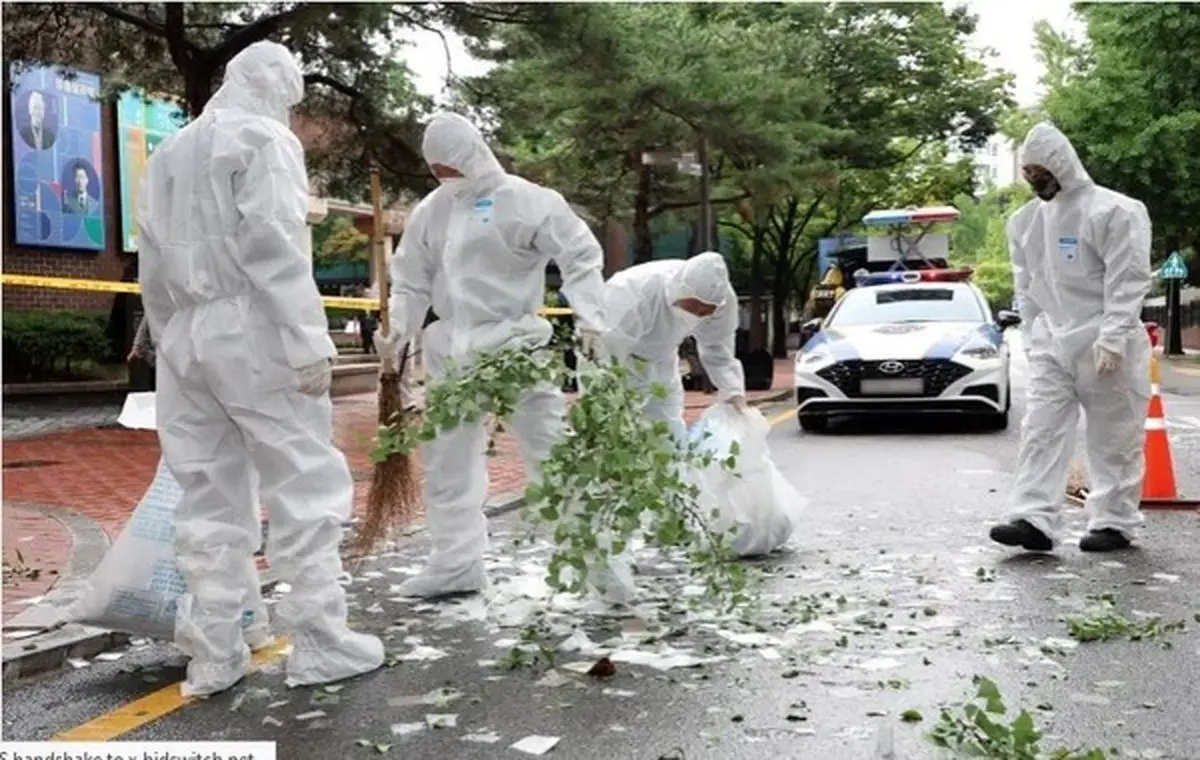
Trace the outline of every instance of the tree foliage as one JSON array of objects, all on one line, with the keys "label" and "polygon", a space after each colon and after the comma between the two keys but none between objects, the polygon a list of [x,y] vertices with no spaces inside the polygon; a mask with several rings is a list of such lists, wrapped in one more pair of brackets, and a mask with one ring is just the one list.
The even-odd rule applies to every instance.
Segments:
[{"label": "tree foliage", "polygon": [[530,27],[503,30],[499,45],[482,52],[498,64],[486,76],[463,83],[463,99],[498,122],[497,138],[514,152],[520,167],[592,208],[600,217],[632,222],[636,262],[652,257],[650,221],[669,212],[696,214],[698,181],[669,168],[642,166],[642,152],[692,149],[700,135],[708,140],[715,212],[726,229],[736,229],[751,287],[751,307],[769,293],[773,302],[777,354],[785,350],[787,307],[813,277],[816,239],[851,226],[870,208],[891,203],[941,202],[972,187],[962,165],[944,165],[947,142],[970,148],[984,143],[1007,106],[1007,77],[995,74],[966,51],[975,20],[964,11],[931,4],[774,4],[735,6],[664,4],[621,6],[574,6],[553,33]]},{"label": "tree foliage", "polygon": [[370,260],[370,237],[357,229],[351,217],[335,214],[331,214],[312,228],[312,247],[314,264],[327,267],[350,262],[364,262]]},{"label": "tree foliage", "polygon": [[1154,222],[1156,250],[1161,256],[1174,249],[1195,249],[1200,238],[1200,226],[1194,222],[1200,210],[1200,15],[1187,5],[1176,3],[1137,5],[1099,3],[1076,6],[1088,30],[1086,43],[1079,44],[1049,32],[1038,35],[1039,50],[1047,63],[1046,94],[1042,108],[1074,143],[1094,180],[1146,202]]},{"label": "tree foliage", "polygon": [[951,229],[952,263],[971,265],[975,270],[973,280],[986,295],[993,309],[1008,308],[1013,300],[1013,278],[1006,232],[1007,223],[1011,215],[1024,204],[1033,198],[1032,191],[1023,183],[1003,188],[992,189],[978,199],[964,194],[954,198],[954,205],[961,211],[961,216]]}]

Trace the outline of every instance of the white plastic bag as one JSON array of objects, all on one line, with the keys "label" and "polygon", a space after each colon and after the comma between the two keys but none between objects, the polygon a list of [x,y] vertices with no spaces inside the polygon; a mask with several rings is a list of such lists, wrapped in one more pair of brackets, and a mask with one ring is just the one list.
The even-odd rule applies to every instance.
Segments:
[{"label": "white plastic bag", "polygon": [[[168,640],[174,639],[177,609],[181,597],[186,591],[186,583],[175,557],[175,512],[184,491],[161,458],[152,482],[106,555],[89,579],[88,588],[66,611],[67,620],[116,631]],[[124,426],[142,429],[154,429],[155,398],[153,392],[128,395],[120,420]],[[242,629],[267,625],[266,611],[256,594],[253,600],[258,609],[247,609],[242,616]]]},{"label": "white plastic bag", "polygon": [[[729,404],[717,403],[710,407],[692,428],[689,438],[703,450],[713,454],[715,460],[709,467],[691,473],[694,482],[699,488],[699,507],[704,515],[717,514],[709,526],[719,532],[737,528],[731,549],[739,557],[762,556],[782,548],[791,537],[805,505],[805,500],[778,470],[771,459],[768,442],[770,425],[757,409],[749,408],[741,414]],[[737,467],[732,471],[725,469],[721,463],[732,454],[735,442]]]},{"label": "white plastic bag", "polygon": [[90,591],[75,602],[68,612],[69,619],[107,629],[170,640],[174,638],[177,599],[186,591],[186,584],[176,561],[174,551],[174,512],[183,491],[164,463],[160,460],[154,480],[110,549],[90,578]]}]

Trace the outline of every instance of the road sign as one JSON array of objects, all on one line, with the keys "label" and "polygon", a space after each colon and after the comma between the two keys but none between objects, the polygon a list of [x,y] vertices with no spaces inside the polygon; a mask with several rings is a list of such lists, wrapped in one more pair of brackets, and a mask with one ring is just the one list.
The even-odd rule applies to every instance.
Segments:
[{"label": "road sign", "polygon": [[1177,251],[1172,253],[1160,268],[1157,275],[1161,279],[1173,279],[1180,280],[1187,279],[1188,275],[1188,268],[1183,258],[1180,253]]}]

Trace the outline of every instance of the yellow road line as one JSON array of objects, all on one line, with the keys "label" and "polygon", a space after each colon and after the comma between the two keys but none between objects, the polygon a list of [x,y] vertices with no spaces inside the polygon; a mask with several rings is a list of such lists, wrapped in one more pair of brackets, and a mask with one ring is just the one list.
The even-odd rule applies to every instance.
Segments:
[{"label": "yellow road line", "polygon": [[772,428],[795,418],[796,413],[795,409],[788,409],[767,419]]},{"label": "yellow road line", "polygon": [[1172,371],[1182,374],[1190,376],[1200,377],[1200,369],[1181,367],[1171,364]]},{"label": "yellow road line", "polygon": [[[59,733],[52,737],[52,741],[80,741],[103,742],[111,741],[134,730],[157,720],[199,700],[181,695],[180,683],[174,683],[115,709],[83,724]],[[252,655],[252,672],[258,671],[282,657],[287,645],[286,638],[281,638],[272,645]]]},{"label": "yellow road line", "polygon": [[[140,286],[137,282],[50,277],[2,273],[0,277],[0,283],[12,287],[27,287],[82,291],[136,294],[140,293]],[[321,296],[325,306],[333,308],[372,310],[380,308],[377,299],[333,296]],[[573,313],[570,308],[556,307],[547,307],[538,311],[543,316],[567,316]]]}]

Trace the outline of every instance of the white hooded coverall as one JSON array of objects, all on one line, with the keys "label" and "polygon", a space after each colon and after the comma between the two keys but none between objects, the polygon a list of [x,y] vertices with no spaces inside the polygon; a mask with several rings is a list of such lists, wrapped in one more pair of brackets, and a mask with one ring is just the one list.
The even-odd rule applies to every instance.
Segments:
[{"label": "white hooded coverall", "polygon": [[277,606],[277,624],[293,641],[286,671],[290,685],[329,682],[372,670],[383,664],[383,645],[377,638],[349,631],[338,545],[353,502],[353,484],[346,460],[333,444],[332,407],[328,391],[334,347],[306,252],[308,187],[302,147],[288,127],[289,110],[303,98],[303,76],[286,48],[263,41],[247,48],[228,62],[224,83],[197,119],[163,143],[149,161],[139,205],[139,254],[143,297],[152,333],[159,337],[157,426],[165,460],[185,492],[176,515],[178,560],[189,587],[177,619],[176,643],[191,657],[184,693],[202,695],[226,689],[246,674],[251,659],[238,622],[244,610],[261,607],[254,553],[261,540],[253,472],[270,516],[267,555],[272,567],[292,587]]},{"label": "white hooded coverall", "polygon": [[[399,346],[418,332],[430,304],[439,317],[424,333],[425,370],[433,383],[444,374],[447,357],[464,367],[479,353],[514,347],[541,350],[552,340],[552,325],[537,313],[544,301],[546,265],[553,259],[562,273],[563,287],[583,328],[602,332],[603,251],[592,233],[559,193],[505,172],[477,129],[464,117],[446,112],[433,117],[423,137],[425,162],[454,168],[464,176],[448,180],[420,202],[411,215],[390,268],[392,297],[389,320]],[[484,585],[483,555],[487,546],[486,518],[482,510],[488,491],[485,427],[481,424],[464,424],[422,447],[421,458],[426,471],[425,499],[432,550],[424,571],[401,586],[401,594],[422,597],[477,590]],[[560,389],[549,383],[528,393],[517,406],[511,425],[531,481],[538,477],[538,466],[564,432],[565,401]]]},{"label": "white hooded coverall", "polygon": [[[652,384],[660,382],[668,391],[665,399],[648,397],[645,408],[648,420],[668,422],[677,441],[686,439],[684,420],[684,391],[678,368],[678,352],[681,342],[690,335],[695,335],[700,360],[718,392],[719,401],[745,395],[744,370],[734,353],[738,321],[738,304],[723,257],[719,253],[705,252],[689,259],[654,261],[629,268],[615,274],[605,285],[605,312],[610,328],[606,338],[606,346],[611,354],[629,367],[635,383],[648,392]],[[692,298],[717,307],[708,317],[698,317],[675,306],[678,300]]]},{"label": "white hooded coverall", "polygon": [[[1086,451],[1092,486],[1087,501],[1089,531],[1115,529],[1130,538],[1143,522],[1139,507],[1143,469],[1143,428],[1148,405],[1150,344],[1140,319],[1143,301],[1151,286],[1151,224],[1144,204],[1094,183],[1065,135],[1045,122],[1032,128],[1022,148],[1022,164],[1043,166],[1053,174],[1062,189],[1050,202],[1035,199],[1015,213],[1007,226],[1017,298],[1027,342],[1031,377],[1015,482],[1009,496],[1010,520],[1025,520],[1056,542],[1061,528],[1061,504],[1065,490],[1081,406],[1086,414]],[[1099,348],[1122,358],[1115,372],[1098,374],[1094,352]]]}]

